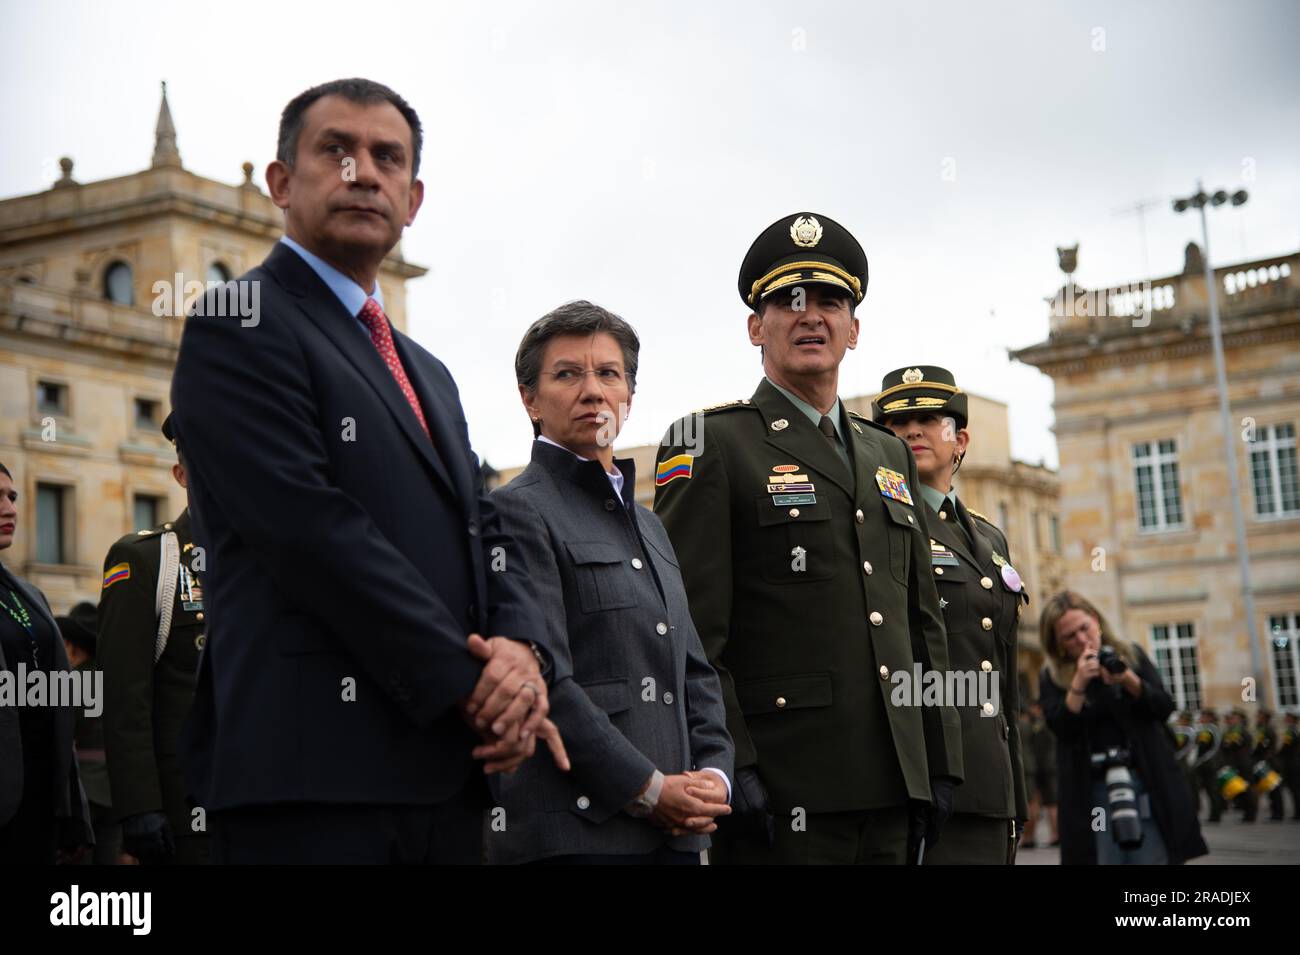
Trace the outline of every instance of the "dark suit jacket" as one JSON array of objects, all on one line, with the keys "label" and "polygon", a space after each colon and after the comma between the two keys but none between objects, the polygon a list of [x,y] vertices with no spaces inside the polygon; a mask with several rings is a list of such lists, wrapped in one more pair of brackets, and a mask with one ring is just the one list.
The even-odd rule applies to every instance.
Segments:
[{"label": "dark suit jacket", "polygon": [[[850,413],[844,425],[854,471],[852,477],[824,435],[765,378],[751,398],[715,408],[671,428],[659,450],[658,462],[694,452],[691,473],[656,487],[655,507],[679,556],[693,617],[710,660],[719,672],[738,767],[756,766],[779,816],[799,806],[811,813],[855,811],[905,805],[909,799],[930,800],[932,776],[963,777],[960,719],[952,706],[891,706],[894,673],[912,674],[915,663],[941,672],[948,669],[947,643],[930,564],[926,517],[913,457],[905,443],[884,428]],[[811,502],[781,505],[768,487],[792,464],[814,487]],[[875,479],[880,466],[904,475],[913,504],[884,496]]]},{"label": "dark suit jacket", "polygon": [[645,854],[666,843],[683,852],[708,848],[708,836],[669,837],[665,832],[622,811],[657,769],[667,775],[711,766],[732,777],[733,754],[718,677],[706,658],[690,614],[677,560],[662,524],[651,511],[632,502],[636,476],[630,459],[617,462],[625,477],[623,502],[618,500],[598,461],[581,461],[568,451],[536,441],[529,466],[508,485],[492,493],[504,526],[523,549],[554,644],[573,676],[556,682],[551,690],[551,716],[562,732],[572,763],[572,773],[561,773],[547,756],[530,760],[513,776],[493,780],[499,805],[506,810],[504,829],[491,828],[486,840],[489,861],[519,862],[561,854]]},{"label": "dark suit jacket", "polygon": [[[54,711],[54,784],[55,804],[51,810],[59,825],[59,842],[60,846],[93,845],[94,839],[86,796],[81,783],[73,739],[74,727],[79,710],[70,706],[59,706]],[[19,711],[14,707],[0,705],[0,826],[9,821],[21,805],[24,783],[22,740],[19,725]],[[71,671],[59,629],[44,595],[39,589],[5,570],[0,568],[0,582],[11,582],[27,607],[40,614],[54,635],[54,671]],[[0,651],[0,671],[9,666]],[[25,688],[15,687],[21,693]]]},{"label": "dark suit jacket", "polygon": [[191,792],[208,810],[281,802],[430,804],[458,792],[476,769],[469,754],[474,738],[453,706],[473,689],[482,668],[464,646],[469,632],[547,641],[524,577],[486,572],[495,549],[522,563],[487,500],[453,379],[443,363],[395,329],[395,346],[432,430],[431,443],[382,359],[334,294],[296,252],[280,243],[262,264],[238,280],[260,284],[260,315],[246,328],[238,317],[215,317],[220,289],[202,299],[206,315],[187,318],[172,386],[175,433],[187,463],[195,543],[205,549],[204,585],[208,631],[185,748],[186,779]]}]

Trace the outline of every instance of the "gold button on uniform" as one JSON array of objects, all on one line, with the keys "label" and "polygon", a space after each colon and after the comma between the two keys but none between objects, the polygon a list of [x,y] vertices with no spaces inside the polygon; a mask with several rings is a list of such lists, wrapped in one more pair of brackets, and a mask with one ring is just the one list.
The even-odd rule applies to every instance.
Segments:
[{"label": "gold button on uniform", "polygon": [[862,510],[858,509],[855,514],[855,519],[858,524],[862,524],[865,518]]},{"label": "gold button on uniform", "polygon": [[992,716],[995,712],[995,708],[992,702],[988,701],[983,704],[982,710],[985,716]]},{"label": "gold button on uniform", "polygon": [[200,611],[196,613],[196,620],[200,621],[204,620],[204,612]]},{"label": "gold button on uniform", "polygon": [[863,567],[865,574],[870,575],[873,573],[873,569],[872,565],[869,561],[863,562]]},{"label": "gold button on uniform", "polygon": [[992,588],[992,581],[990,577],[985,576],[980,579],[980,584],[983,588],[987,590]]},{"label": "gold button on uniform", "polygon": [[590,807],[590,799],[584,795],[578,797],[576,804],[578,809],[585,810]]},{"label": "gold button on uniform", "polygon": [[939,511],[939,516],[941,520],[947,520],[947,513],[943,511]]},{"label": "gold button on uniform", "polygon": [[881,613],[877,611],[873,611],[869,616],[870,622],[876,626],[880,626],[883,622],[883,617]]},{"label": "gold button on uniform", "polygon": [[987,631],[992,629],[993,624],[990,618],[984,617],[981,622],[982,628]]},{"label": "gold button on uniform", "polygon": [[888,680],[889,676],[889,671],[887,666],[881,665],[879,669],[880,676],[882,680]]},{"label": "gold button on uniform", "polygon": [[787,703],[786,698],[782,697],[778,697],[775,701],[775,705],[779,708],[784,708]]},{"label": "gold button on uniform", "polygon": [[796,518],[799,516],[800,512],[798,508],[791,508],[789,511],[789,516],[792,518]]},{"label": "gold button on uniform", "polygon": [[983,660],[980,665],[983,672],[992,672],[992,663],[988,660]]},{"label": "gold button on uniform", "polygon": [[942,567],[934,567],[934,573],[941,576],[945,573]]}]

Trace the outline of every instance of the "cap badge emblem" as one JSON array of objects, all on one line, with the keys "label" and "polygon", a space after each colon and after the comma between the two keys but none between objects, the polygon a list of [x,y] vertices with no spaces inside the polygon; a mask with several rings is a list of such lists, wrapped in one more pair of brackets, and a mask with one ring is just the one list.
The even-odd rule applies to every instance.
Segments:
[{"label": "cap badge emblem", "polygon": [[795,219],[790,229],[790,236],[795,245],[801,248],[813,248],[818,244],[823,235],[823,227],[814,216],[800,216]]}]

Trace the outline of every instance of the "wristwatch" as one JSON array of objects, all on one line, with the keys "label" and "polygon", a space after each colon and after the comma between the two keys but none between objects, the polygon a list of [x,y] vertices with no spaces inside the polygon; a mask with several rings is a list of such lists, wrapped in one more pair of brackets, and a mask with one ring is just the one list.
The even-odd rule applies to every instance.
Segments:
[{"label": "wristwatch", "polygon": [[549,678],[550,664],[549,655],[544,652],[535,641],[530,640],[528,643],[529,648],[537,660],[541,676],[549,683]]},{"label": "wristwatch", "polygon": [[639,794],[626,808],[627,813],[637,818],[645,818],[651,815],[656,807],[660,797],[665,778],[664,774],[656,769],[652,775],[650,782],[643,793]]}]

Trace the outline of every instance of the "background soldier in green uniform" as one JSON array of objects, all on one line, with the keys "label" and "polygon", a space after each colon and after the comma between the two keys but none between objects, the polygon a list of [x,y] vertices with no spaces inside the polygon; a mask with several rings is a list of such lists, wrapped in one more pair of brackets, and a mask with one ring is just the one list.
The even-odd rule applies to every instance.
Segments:
[{"label": "background soldier in green uniform", "polygon": [[1221,751],[1226,762],[1231,765],[1247,784],[1247,788],[1236,797],[1233,804],[1242,809],[1245,822],[1254,822],[1257,814],[1257,800],[1252,786],[1253,778],[1251,754],[1253,749],[1246,713],[1234,707],[1226,716],[1226,724],[1221,743]]},{"label": "background soldier in green uniform", "polygon": [[896,369],[883,377],[881,391],[871,407],[874,420],[887,427],[909,446],[915,460],[929,528],[930,557],[948,639],[949,665],[954,672],[967,675],[967,699],[955,700],[961,720],[965,780],[954,796],[953,815],[947,822],[943,842],[926,857],[926,864],[1013,864],[1018,835],[1029,819],[1019,727],[1015,715],[1019,708],[1016,630],[1028,593],[1010,561],[1006,536],[983,515],[966,507],[951,484],[969,445],[967,397],[948,370],[935,366],[921,365]]},{"label": "background soldier in green uniform", "polygon": [[[1256,727],[1253,740],[1252,761],[1255,765],[1262,761],[1281,775],[1281,771],[1273,758],[1277,748],[1277,735],[1271,725],[1272,713],[1260,707],[1256,715]],[[1280,784],[1268,793],[1270,808],[1270,820],[1280,821],[1285,819],[1283,796],[1284,786]]]},{"label": "background soldier in green uniform", "polygon": [[1284,717],[1284,727],[1279,735],[1276,767],[1283,777],[1283,785],[1291,792],[1293,807],[1292,820],[1300,821],[1300,727],[1297,713],[1287,712]]},{"label": "background soldier in green uniform", "polygon": [[1176,764],[1184,776],[1193,805],[1199,807],[1199,787],[1193,765],[1196,749],[1196,733],[1192,725],[1191,712],[1181,710],[1177,715],[1175,722],[1171,728]]},{"label": "background soldier in green uniform", "polygon": [[[208,852],[205,819],[193,816],[185,796],[178,756],[178,737],[191,705],[204,633],[203,597],[199,577],[202,567],[192,545],[188,508],[173,522],[127,535],[113,545],[105,560],[99,620],[99,663],[104,673],[105,707],[105,743],[114,809],[123,826],[123,850],[145,863],[206,863]],[[173,475],[182,488],[186,485],[183,457],[179,452]],[[173,441],[170,414],[163,425],[164,436]]]},{"label": "background soldier in green uniform", "polygon": [[1212,708],[1205,708],[1201,711],[1199,721],[1195,728],[1196,756],[1193,765],[1193,771],[1201,790],[1205,791],[1210,807],[1208,822],[1218,823],[1226,806],[1218,776],[1223,764],[1221,751],[1222,731],[1218,723],[1217,714]]},{"label": "background soldier in green uniform", "polygon": [[[915,666],[946,672],[947,646],[929,559],[929,539],[914,460],[903,442],[869,420],[844,411],[837,393],[839,364],[859,335],[854,313],[867,285],[867,259],[852,234],[826,217],[806,213],[785,217],[760,234],[743,261],[738,286],[747,308],[750,343],[762,347],[765,376],[752,397],[709,409],[672,426],[659,450],[655,505],[678,554],[696,628],[719,675],[736,752],[733,812],[714,837],[715,862],[904,862],[935,841],[962,773],[959,717],[951,706],[891,705],[892,691],[916,680]],[[909,695],[920,704],[921,685]]]}]

